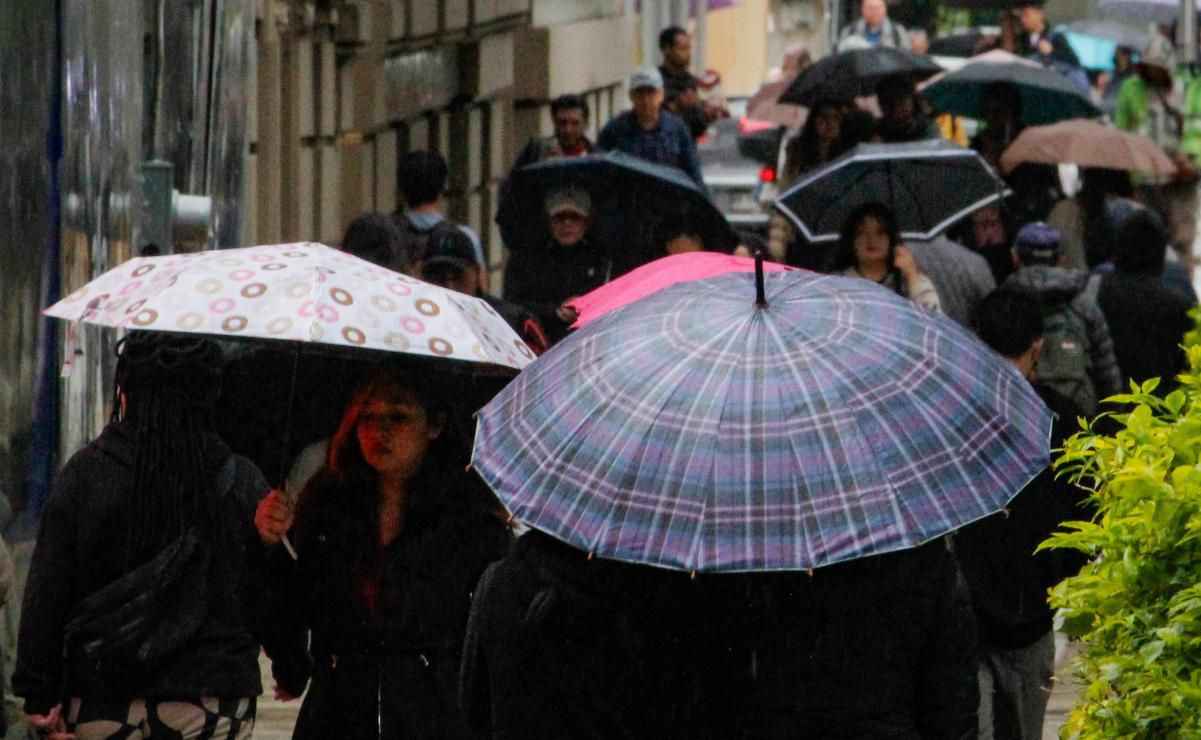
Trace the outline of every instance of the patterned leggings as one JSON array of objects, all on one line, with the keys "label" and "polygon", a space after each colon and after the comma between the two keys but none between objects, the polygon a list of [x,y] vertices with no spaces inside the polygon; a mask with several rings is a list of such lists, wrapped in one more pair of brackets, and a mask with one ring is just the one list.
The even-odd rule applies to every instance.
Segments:
[{"label": "patterned leggings", "polygon": [[108,702],[75,698],[71,700],[66,722],[79,740],[244,740],[251,737],[255,723],[256,697],[230,699],[203,697],[195,700],[135,700],[131,702]]}]

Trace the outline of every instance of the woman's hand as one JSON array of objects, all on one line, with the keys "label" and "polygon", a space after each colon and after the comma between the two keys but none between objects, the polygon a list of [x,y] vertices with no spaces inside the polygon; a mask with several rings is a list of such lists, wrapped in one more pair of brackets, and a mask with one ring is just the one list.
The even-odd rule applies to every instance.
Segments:
[{"label": "woman's hand", "polygon": [[912,282],[913,278],[920,274],[912,253],[910,249],[903,245],[899,245],[895,248],[894,257],[894,267],[900,272],[907,282]]},{"label": "woman's hand", "polygon": [[574,323],[580,314],[577,309],[570,305],[579,296],[573,296],[565,301],[556,311],[558,318],[565,324],[570,325]]},{"label": "woman's hand", "polygon": [[269,545],[280,543],[282,538],[292,525],[293,521],[293,507],[286,494],[279,490],[273,490],[260,501],[256,510],[254,524],[263,543]]},{"label": "woman's hand", "polygon": [[32,731],[39,737],[49,738],[51,740],[75,740],[75,735],[69,731],[66,722],[61,715],[62,704],[54,706],[47,715],[27,715],[26,721]]}]

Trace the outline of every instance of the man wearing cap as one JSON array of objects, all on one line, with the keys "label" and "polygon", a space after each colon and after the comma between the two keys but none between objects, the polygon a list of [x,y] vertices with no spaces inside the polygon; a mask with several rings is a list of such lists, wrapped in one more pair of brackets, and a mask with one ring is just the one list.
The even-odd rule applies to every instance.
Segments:
[{"label": "man wearing cap", "polygon": [[617,115],[606,124],[598,138],[597,147],[605,151],[618,151],[657,163],[682,169],[702,190],[707,192],[704,184],[694,141],[687,125],[677,116],[663,109],[664,87],[662,75],[657,68],[650,67],[634,71],[629,80],[629,96],[634,108]]},{"label": "man wearing cap", "polygon": [[540,354],[550,347],[539,320],[529,312],[516,304],[490,295],[483,290],[483,267],[477,259],[471,240],[462,231],[448,230],[431,237],[416,267],[416,272],[421,279],[448,289],[484,300],[518,333],[535,354]]},{"label": "man wearing cap", "polygon": [[[870,47],[886,47],[904,49],[909,49],[911,45],[910,37],[904,26],[891,20],[888,16],[886,0],[863,0],[861,7],[861,18],[845,26],[840,33],[840,43],[854,38],[861,39]],[[839,43],[839,51],[845,50],[852,46]]]},{"label": "man wearing cap", "polygon": [[1121,376],[1108,326],[1097,301],[1099,282],[1086,272],[1062,267],[1062,254],[1059,233],[1044,222],[1033,222],[1021,227],[1015,240],[1014,258],[1017,269],[1002,287],[1032,292],[1041,299],[1046,320],[1047,339],[1037,367],[1040,380],[1071,398],[1087,416],[1096,413],[1097,400],[1122,392]]},{"label": "man wearing cap", "polygon": [[545,244],[520,245],[513,249],[505,271],[505,297],[529,311],[538,319],[552,344],[566,336],[579,313],[569,305],[571,301],[605,283],[610,277],[611,263],[607,255],[587,239],[588,229],[592,222],[592,203],[587,191],[569,186],[546,197],[545,208],[549,223],[550,238]]}]

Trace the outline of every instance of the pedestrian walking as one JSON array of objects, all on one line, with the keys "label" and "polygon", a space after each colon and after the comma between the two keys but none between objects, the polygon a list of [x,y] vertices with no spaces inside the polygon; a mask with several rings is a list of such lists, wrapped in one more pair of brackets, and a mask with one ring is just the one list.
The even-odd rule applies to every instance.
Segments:
[{"label": "pedestrian walking", "polygon": [[935,123],[921,111],[913,81],[905,76],[899,75],[883,79],[877,86],[876,92],[881,112],[879,124],[879,133],[883,143],[901,143],[941,138],[941,132]]},{"label": "pedestrian walking", "polygon": [[1118,224],[1114,247],[1113,272],[1103,276],[1097,298],[1113,340],[1114,353],[1121,371],[1124,388],[1130,381],[1141,383],[1152,378],[1161,378],[1160,390],[1165,393],[1175,388],[1177,375],[1187,368],[1186,356],[1181,346],[1185,334],[1194,327],[1188,313],[1195,303],[1164,283],[1163,276],[1169,233],[1162,221],[1155,213],[1139,207]]},{"label": "pedestrian walking", "polygon": [[1043,0],[1022,0],[1018,4],[1018,21],[1021,31],[1015,38],[1015,53],[1024,57],[1040,55],[1052,58],[1062,64],[1080,67],[1080,61],[1064,34],[1058,32],[1051,28],[1047,20]]},{"label": "pedestrian walking", "polygon": [[236,454],[212,431],[215,402],[220,388],[220,348],[208,338],[136,331],[118,343],[113,416],[99,437],[71,457],[60,472],[44,512],[24,594],[13,688],[24,700],[30,728],[41,734],[70,733],[81,739],[117,737],[250,738],[260,686],[259,640],[266,638],[269,654],[276,654],[264,625],[262,546],[249,526],[256,506],[269,487],[252,463]]},{"label": "pedestrian walking", "polygon": [[[1017,494],[1006,509],[965,527],[954,535],[955,549],[970,591],[979,632],[979,737],[988,740],[1040,740],[1054,672],[1055,642],[1047,591],[1062,579],[1077,572],[1088,558],[1062,549],[1035,553],[1036,548],[1066,521],[1087,519],[1084,491],[1056,476],[1049,466]],[[976,317],[977,334],[1027,378],[1055,415],[1049,449],[1057,449],[1075,429],[1080,411],[1070,399],[1036,380],[1035,363],[1046,342],[1040,299],[1032,293],[1007,289],[994,292],[982,302]]]},{"label": "pedestrian walking", "polygon": [[468,237],[460,231],[447,231],[430,239],[417,267],[418,275],[425,281],[457,292],[484,300],[518,333],[535,354],[540,354],[549,348],[549,342],[539,320],[529,311],[510,301],[495,297],[481,288],[484,266],[476,262],[472,245]]},{"label": "pedestrian walking", "polygon": [[713,616],[726,631],[720,673],[725,690],[710,698],[722,705],[716,737],[774,738],[795,737],[850,739],[887,737],[966,740],[975,736],[977,702],[976,629],[966,584],[943,538],[919,548],[842,563],[808,572],[731,576],[725,583],[708,583],[717,593],[711,596]]},{"label": "pedestrian walking", "polygon": [[272,669],[280,699],[305,695],[293,736],[297,738],[470,737],[457,701],[458,668],[471,593],[488,563],[503,556],[510,539],[494,501],[464,469],[466,457],[461,441],[448,429],[449,405],[429,375],[397,366],[380,366],[360,384],[331,442],[328,463],[303,491],[294,513],[281,492],[272,492],[257,509],[255,523],[262,541],[273,547],[287,531],[299,557],[295,562],[275,551],[272,590],[279,639],[288,648],[273,659]]},{"label": "pedestrian walking", "polygon": [[911,49],[911,42],[908,33],[903,25],[888,18],[888,8],[885,0],[863,0],[861,7],[861,17],[844,27],[840,33],[840,50],[843,48],[841,44],[849,39],[863,40],[868,47],[884,47],[902,49]]},{"label": "pedestrian walking", "polygon": [[531,139],[525,146],[513,165],[513,169],[530,164],[558,157],[582,156],[594,152],[594,145],[587,137],[586,133],[590,117],[590,109],[584,97],[576,94],[563,94],[551,101],[550,109],[554,132],[553,136]]},{"label": "pedestrian walking", "polygon": [[451,223],[443,213],[443,202],[448,179],[448,169],[444,157],[436,151],[413,151],[403,156],[398,167],[398,174],[405,208],[394,215],[402,236],[401,243],[402,258],[398,266],[389,268],[413,274],[415,264],[423,253],[430,238],[436,234],[455,229],[462,231],[471,239],[477,262],[486,264],[479,236],[467,226]]},{"label": "pedestrian walking", "polygon": [[960,232],[960,239],[967,247],[984,258],[988,265],[997,285],[1003,284],[1014,271],[1015,267],[1011,247],[1012,242],[1009,215],[1001,205],[989,205],[972,213]]},{"label": "pedestrian walking", "polygon": [[1116,198],[1134,198],[1134,187],[1130,172],[1103,168],[1081,168],[1081,189],[1071,198],[1065,198],[1056,203],[1047,217],[1047,224],[1060,233],[1064,267],[1091,270],[1106,260],[1117,224],[1109,219],[1106,205]]},{"label": "pedestrian walking", "polygon": [[931,310],[940,311],[940,297],[932,281],[919,270],[912,253],[901,241],[894,216],[888,208],[880,204],[869,203],[853,211],[844,223],[832,270],[841,274],[871,280]]},{"label": "pedestrian walking", "polygon": [[[660,33],[658,41],[663,63],[658,68],[664,82],[664,107],[682,119],[687,125],[694,139],[698,139],[705,134],[710,124],[720,118],[729,116],[729,111],[718,100],[704,100],[700,94],[702,83],[690,71],[692,60],[692,39],[686,30],[678,26],[669,26]],[[710,69],[710,75],[717,74]]]},{"label": "pedestrian walking", "polygon": [[632,109],[619,114],[609,121],[602,130],[597,141],[598,148],[604,151],[619,151],[657,163],[678,168],[690,177],[702,191],[707,191],[701,173],[696,147],[688,127],[678,116],[663,109],[664,85],[662,74],[655,67],[636,70],[631,76],[628,85]]},{"label": "pedestrian walking", "polygon": [[551,342],[555,343],[565,337],[577,314],[568,304],[573,299],[607,282],[611,275],[611,258],[586,237],[593,217],[591,199],[586,191],[575,187],[553,192],[545,201],[545,213],[550,225],[551,237],[547,243],[513,250],[505,271],[505,297],[529,311],[538,319]]},{"label": "pedestrian walking", "polygon": [[[831,161],[845,150],[841,143],[840,126],[846,112],[845,102],[825,97],[812,106],[799,135],[792,137],[785,147],[784,162],[780,173],[778,189],[782,191],[794,183],[803,174]],[[774,260],[784,261],[796,236],[795,230],[783,215],[773,212],[769,223],[768,250]]]},{"label": "pedestrian walking", "polygon": [[474,594],[462,665],[462,702],[470,724],[481,736],[500,739],[539,738],[615,738],[718,737],[713,727],[704,720],[715,708],[701,693],[702,680],[724,678],[701,671],[701,659],[713,644],[699,642],[689,623],[705,619],[695,608],[694,588],[687,575],[590,556],[541,532],[531,531],[520,537],[508,557],[487,569]]},{"label": "pedestrian walking", "polygon": [[1096,413],[1099,400],[1122,391],[1120,371],[1114,353],[1114,347],[1106,320],[1097,303],[1099,280],[1084,272],[1060,267],[1061,254],[1059,233],[1041,221],[1024,225],[1016,236],[1014,251],[1017,269],[1003,286],[1031,292],[1039,296],[1043,305],[1046,341],[1037,364],[1038,375],[1042,382],[1071,399],[1086,416]]}]

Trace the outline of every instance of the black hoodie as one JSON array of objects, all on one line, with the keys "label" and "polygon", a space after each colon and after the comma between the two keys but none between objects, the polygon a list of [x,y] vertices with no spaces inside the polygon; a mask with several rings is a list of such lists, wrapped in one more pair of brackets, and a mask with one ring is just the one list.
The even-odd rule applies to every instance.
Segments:
[{"label": "black hoodie", "polygon": [[[263,550],[253,524],[254,510],[269,488],[259,471],[246,459],[236,455],[234,482],[225,494],[229,519],[224,529],[228,541],[216,543],[214,550],[233,555],[221,562],[240,564],[241,568],[223,573],[214,586],[234,594],[234,598],[209,600],[207,617],[188,643],[167,659],[159,673],[143,685],[125,685],[73,660],[69,667],[63,657],[63,629],[79,602],[125,574],[125,538],[133,477],[134,439],[124,423],[110,423],[98,438],[74,455],[60,471],[43,515],[22,604],[13,692],[24,699],[27,714],[42,714],[71,696],[124,702],[139,698],[212,696],[226,698],[256,697],[262,690],[257,660],[259,647],[250,627],[266,617],[257,598],[265,565]],[[213,434],[205,439],[204,460],[214,482],[232,452]]]}]

